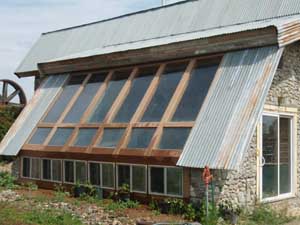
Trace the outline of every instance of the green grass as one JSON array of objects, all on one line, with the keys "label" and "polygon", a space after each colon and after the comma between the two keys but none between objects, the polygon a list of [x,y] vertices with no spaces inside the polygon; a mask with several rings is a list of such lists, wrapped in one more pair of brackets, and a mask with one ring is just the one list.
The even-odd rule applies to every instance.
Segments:
[{"label": "green grass", "polygon": [[14,224],[23,225],[82,225],[81,221],[77,218],[73,217],[70,213],[59,210],[49,209],[45,210],[29,209],[25,209],[22,206],[9,203],[0,203],[0,225]]}]

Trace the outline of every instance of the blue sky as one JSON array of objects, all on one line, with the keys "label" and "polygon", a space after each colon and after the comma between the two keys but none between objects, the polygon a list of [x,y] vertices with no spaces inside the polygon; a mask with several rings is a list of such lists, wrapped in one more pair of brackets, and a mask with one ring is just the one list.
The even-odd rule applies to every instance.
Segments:
[{"label": "blue sky", "polygon": [[[161,4],[161,0],[0,0],[0,25],[1,29],[0,40],[0,79],[6,78],[16,80],[25,89],[27,97],[30,98],[33,93],[33,78],[26,78],[18,79],[13,73],[21,61],[37,39],[41,33],[67,27],[95,21],[117,16],[123,14],[158,6]],[[168,4],[179,0],[167,0]]]}]

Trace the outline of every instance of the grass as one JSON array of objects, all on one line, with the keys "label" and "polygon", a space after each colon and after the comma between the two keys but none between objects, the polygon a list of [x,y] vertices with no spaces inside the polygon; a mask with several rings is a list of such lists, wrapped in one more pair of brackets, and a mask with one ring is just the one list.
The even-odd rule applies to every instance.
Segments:
[{"label": "grass", "polygon": [[60,211],[53,209],[42,210],[32,209],[26,209],[18,205],[11,203],[0,203],[0,225],[14,224],[23,225],[82,225],[81,221],[67,212]]}]

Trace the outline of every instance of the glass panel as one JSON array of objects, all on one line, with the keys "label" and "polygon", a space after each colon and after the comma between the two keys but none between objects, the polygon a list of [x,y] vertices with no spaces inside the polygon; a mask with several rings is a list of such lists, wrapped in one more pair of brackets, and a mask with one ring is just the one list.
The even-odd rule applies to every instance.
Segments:
[{"label": "glass panel", "polygon": [[164,178],[164,168],[153,167],[152,166],[150,170],[151,176],[151,192],[154,193],[164,193],[164,185],[165,187]]},{"label": "glass panel", "polygon": [[38,179],[40,178],[40,168],[41,170],[40,163],[40,159],[36,158],[32,158],[31,161],[31,178]]},{"label": "glass panel", "polygon": [[132,86],[129,93],[120,109],[117,114],[114,120],[114,122],[129,122],[135,112],[143,97],[150,83],[154,76],[156,69],[157,68],[145,68],[139,76],[134,79]]},{"label": "glass panel", "polygon": [[100,164],[98,163],[89,163],[89,170],[90,178],[89,176],[90,182],[93,185],[100,186],[100,175],[101,173],[100,168]]},{"label": "glass panel", "polygon": [[159,147],[161,149],[183,149],[185,143],[189,135],[191,128],[164,128],[162,138],[160,142]]},{"label": "glass panel", "polygon": [[287,118],[280,118],[280,194],[290,193],[291,191],[291,119]]},{"label": "glass panel", "polygon": [[132,166],[132,190],[135,191],[142,192],[146,192],[146,178],[145,174],[146,170],[144,166]]},{"label": "glass panel", "polygon": [[104,129],[104,131],[103,136],[101,141],[98,145],[98,146],[103,147],[113,148],[116,147],[124,133],[125,129],[117,129],[111,128],[113,129],[108,128],[106,129]]},{"label": "glass panel", "polygon": [[171,98],[181,78],[183,73],[186,66],[187,65],[182,65],[174,67],[173,65],[169,65],[171,66],[167,67],[165,72],[161,78],[159,84],[155,93],[142,119],[143,122],[158,121],[160,121],[163,114],[170,101]]},{"label": "glass panel", "polygon": [[199,67],[195,69],[192,73],[191,80],[190,78],[189,84],[173,117],[171,121],[194,121],[196,118],[209,89],[211,83],[218,67],[218,64],[213,66],[205,67]]},{"label": "glass panel", "polygon": [[150,142],[155,131],[155,128],[134,128],[132,131],[130,141],[128,145],[128,148],[147,148]]},{"label": "glass panel", "polygon": [[52,180],[55,181],[61,181],[62,179],[62,164],[61,160],[52,160]]},{"label": "glass panel", "polygon": [[30,159],[28,158],[23,158],[22,165],[22,176],[25,177],[30,177]]},{"label": "glass panel", "polygon": [[263,116],[263,141],[262,139],[263,145],[263,156],[265,160],[265,164],[263,167],[263,198],[272,197],[278,195],[278,118],[269,116]]},{"label": "glass panel", "polygon": [[85,111],[88,107],[98,90],[105,79],[106,73],[104,74],[95,74],[91,77],[86,85],[78,98],[67,115],[64,120],[65,123],[78,123],[80,120]]},{"label": "glass panel", "polygon": [[70,136],[73,131],[73,128],[58,128],[54,135],[50,141],[49,145],[52,146],[62,146],[66,143]]},{"label": "glass panel", "polygon": [[43,159],[42,161],[43,175],[43,179],[47,180],[51,180],[51,160]]},{"label": "glass panel", "polygon": [[91,144],[92,140],[95,135],[97,131],[97,129],[87,128],[85,129],[79,129],[79,132],[76,140],[74,146],[83,146],[81,147],[87,146]]},{"label": "glass panel", "polygon": [[181,196],[182,194],[182,180],[183,176],[182,169],[180,168],[166,168],[167,170],[167,194],[170,195],[177,195]]},{"label": "glass panel", "polygon": [[117,97],[128,77],[130,73],[130,71],[127,71],[123,72],[116,72],[114,75],[114,79],[112,79],[109,83],[107,88],[102,98],[100,98],[98,103],[94,111],[89,119],[89,122],[94,123],[99,123],[103,121],[107,113],[111,107]]},{"label": "glass panel", "polygon": [[114,186],[114,169],[113,164],[102,164],[102,187],[113,188]]},{"label": "glass panel", "polygon": [[43,122],[53,123],[57,121],[66,107],[69,102],[79,88],[86,76],[85,75],[82,75],[78,76],[72,76],[70,80],[67,85],[63,88],[63,90],[61,94],[44,119]]},{"label": "glass panel", "polygon": [[64,170],[65,182],[74,183],[74,162],[72,161],[66,161],[64,162],[65,168]]},{"label": "glass panel", "polygon": [[130,184],[130,166],[122,165],[118,165],[118,187],[120,187],[125,184],[131,185]]},{"label": "glass panel", "polygon": [[82,162],[76,162],[76,183],[78,183],[85,184],[87,181],[87,172],[86,163]]},{"label": "glass panel", "polygon": [[48,136],[52,128],[37,128],[37,129],[32,137],[29,142],[29,144],[40,144],[40,145],[44,143],[45,140]]}]

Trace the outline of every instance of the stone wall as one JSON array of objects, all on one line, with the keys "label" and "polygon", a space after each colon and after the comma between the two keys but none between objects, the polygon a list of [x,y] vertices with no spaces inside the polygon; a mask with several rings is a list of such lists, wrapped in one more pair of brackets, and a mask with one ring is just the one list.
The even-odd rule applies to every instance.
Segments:
[{"label": "stone wall", "polygon": [[[255,132],[250,145],[249,149],[245,155],[239,171],[220,171],[218,170],[212,171],[214,175],[215,193],[216,200],[225,199],[235,202],[244,207],[248,207],[250,208],[256,204],[257,200],[257,158],[256,154],[257,144],[257,132]],[[297,107],[299,113],[300,111],[300,43],[296,43],[287,47],[284,52],[283,56],[269,92],[266,102],[269,105],[293,107]],[[201,169],[191,169],[191,201],[200,201],[204,196],[204,185],[200,178]],[[288,206],[295,205],[300,206],[296,201],[300,203],[300,199],[295,198],[293,199],[282,201],[290,205]],[[298,166],[298,186],[297,194],[300,193],[300,167]],[[299,146],[300,142],[299,140],[297,152],[298,156],[298,165],[300,164],[300,155]],[[297,132],[297,138],[300,140],[300,129],[298,125]],[[300,115],[298,112],[298,123],[300,125]],[[286,205],[281,203],[275,205]]]}]

